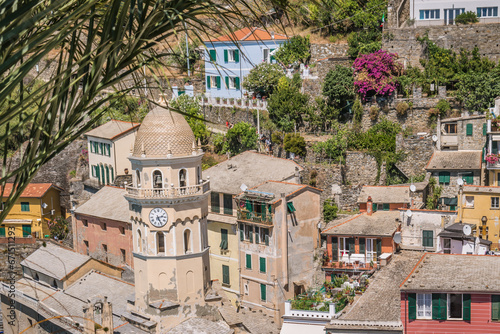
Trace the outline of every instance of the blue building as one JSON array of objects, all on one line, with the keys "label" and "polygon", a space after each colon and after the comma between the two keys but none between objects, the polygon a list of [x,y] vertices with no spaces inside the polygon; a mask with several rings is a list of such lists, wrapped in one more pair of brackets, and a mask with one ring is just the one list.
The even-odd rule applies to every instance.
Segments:
[{"label": "blue building", "polygon": [[[263,29],[255,28],[245,28],[234,32],[232,36],[228,35],[204,42],[206,48],[205,59],[206,95],[210,97],[231,98],[239,99],[244,97],[245,91],[241,86],[243,79],[253,67],[263,62],[273,63],[276,62],[270,53],[277,48],[289,38],[284,35],[276,34]],[[239,43],[238,47],[235,43]]]}]

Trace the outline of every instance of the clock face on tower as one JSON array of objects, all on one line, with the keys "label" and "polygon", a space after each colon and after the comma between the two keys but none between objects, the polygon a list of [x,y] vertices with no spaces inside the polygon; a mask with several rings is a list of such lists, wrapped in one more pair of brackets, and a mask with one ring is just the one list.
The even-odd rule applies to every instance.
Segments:
[{"label": "clock face on tower", "polygon": [[162,227],[166,224],[168,220],[168,216],[165,210],[161,208],[156,208],[152,209],[149,215],[149,219],[151,224],[156,227]]}]

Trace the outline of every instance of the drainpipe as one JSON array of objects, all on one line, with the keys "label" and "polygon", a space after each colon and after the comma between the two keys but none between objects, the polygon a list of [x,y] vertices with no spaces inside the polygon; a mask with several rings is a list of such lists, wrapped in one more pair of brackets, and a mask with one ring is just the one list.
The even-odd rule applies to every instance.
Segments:
[{"label": "drainpipe", "polygon": [[287,207],[286,194],[281,192],[282,209],[283,211],[282,224],[282,268],[284,284],[288,286],[288,290],[290,289],[289,284],[288,260],[288,235],[287,212]]}]

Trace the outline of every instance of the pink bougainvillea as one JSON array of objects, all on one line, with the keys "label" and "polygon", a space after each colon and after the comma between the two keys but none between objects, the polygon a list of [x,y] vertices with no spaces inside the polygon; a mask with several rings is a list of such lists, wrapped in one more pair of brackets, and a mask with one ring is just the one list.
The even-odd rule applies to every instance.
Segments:
[{"label": "pink bougainvillea", "polygon": [[374,95],[389,96],[397,89],[397,77],[401,70],[401,65],[395,61],[398,55],[381,50],[380,50],[373,53],[362,55],[355,60],[353,66],[356,77],[354,84],[356,87],[358,92],[365,101],[367,97]]}]

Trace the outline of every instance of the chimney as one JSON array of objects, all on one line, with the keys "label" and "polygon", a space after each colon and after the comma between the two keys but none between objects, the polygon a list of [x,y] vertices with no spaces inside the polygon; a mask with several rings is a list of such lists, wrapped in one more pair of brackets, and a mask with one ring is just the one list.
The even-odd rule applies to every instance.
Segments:
[{"label": "chimney", "polygon": [[298,167],[295,167],[295,175],[294,173],[295,179],[295,183],[300,184],[301,184],[301,181],[299,169]]},{"label": "chimney", "polygon": [[366,210],[368,215],[371,216],[373,212],[373,202],[371,196],[369,196],[367,200],[366,206],[367,206]]}]

